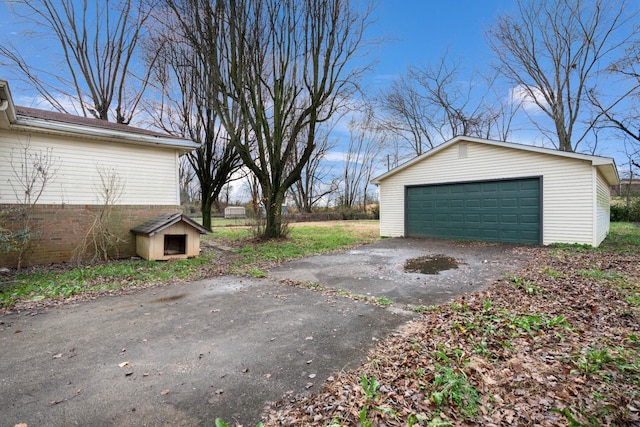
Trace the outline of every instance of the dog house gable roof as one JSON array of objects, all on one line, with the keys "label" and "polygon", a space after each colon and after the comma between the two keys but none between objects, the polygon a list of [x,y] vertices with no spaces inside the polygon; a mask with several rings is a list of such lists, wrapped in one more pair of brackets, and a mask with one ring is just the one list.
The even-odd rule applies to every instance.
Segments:
[{"label": "dog house gable roof", "polygon": [[138,226],[131,229],[131,232],[137,235],[142,235],[151,236],[181,221],[192,227],[201,234],[206,234],[210,232],[207,229],[185,216],[179,213],[174,214],[162,214]]}]

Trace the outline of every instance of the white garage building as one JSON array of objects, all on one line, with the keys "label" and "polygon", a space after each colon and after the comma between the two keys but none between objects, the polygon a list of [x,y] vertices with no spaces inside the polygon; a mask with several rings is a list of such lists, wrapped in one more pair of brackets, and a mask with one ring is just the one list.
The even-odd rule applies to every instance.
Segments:
[{"label": "white garage building", "polygon": [[425,237],[538,244],[575,243],[598,246],[609,232],[610,186],[620,183],[614,159],[566,152],[526,145],[488,140],[470,137],[457,137],[372,180],[380,188],[380,235],[386,237]]}]

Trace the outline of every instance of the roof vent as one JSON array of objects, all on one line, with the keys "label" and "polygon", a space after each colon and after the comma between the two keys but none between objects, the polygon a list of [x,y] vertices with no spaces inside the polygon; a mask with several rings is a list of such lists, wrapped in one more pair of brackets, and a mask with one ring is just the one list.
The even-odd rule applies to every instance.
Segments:
[{"label": "roof vent", "polygon": [[459,144],[458,145],[458,158],[460,159],[464,159],[468,157],[468,153],[467,148],[468,150],[468,144],[466,143],[461,143]]}]

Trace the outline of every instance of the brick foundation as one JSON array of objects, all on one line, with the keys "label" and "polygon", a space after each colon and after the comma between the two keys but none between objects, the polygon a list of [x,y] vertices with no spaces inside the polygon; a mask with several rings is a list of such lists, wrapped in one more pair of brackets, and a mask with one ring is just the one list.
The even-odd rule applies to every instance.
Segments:
[{"label": "brick foundation", "polygon": [[[33,241],[22,266],[67,262],[71,260],[81,244],[91,226],[100,207],[92,205],[37,205],[33,214],[33,230],[39,235]],[[109,231],[117,236],[121,241],[112,255],[114,257],[128,257],[136,255],[135,236],[131,233],[130,229],[160,214],[181,212],[181,208],[177,206],[159,206],[127,205],[113,207],[110,224]],[[20,227],[12,220],[11,209],[16,207],[9,205],[0,205],[0,212],[5,214],[0,216],[0,221],[3,227],[14,231]],[[12,268],[16,266],[16,256],[12,253],[0,253],[0,267],[7,267]]]}]

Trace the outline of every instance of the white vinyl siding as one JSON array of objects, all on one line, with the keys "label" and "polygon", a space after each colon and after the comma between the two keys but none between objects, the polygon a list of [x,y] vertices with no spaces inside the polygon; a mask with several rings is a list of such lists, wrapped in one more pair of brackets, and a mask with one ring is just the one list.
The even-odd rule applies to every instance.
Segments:
[{"label": "white vinyl siding", "polygon": [[4,163],[5,167],[0,168],[0,203],[16,203],[15,192],[8,181],[16,181],[9,165],[12,152],[14,157],[19,156],[20,145],[29,144],[31,152],[36,153],[51,149],[51,156],[56,162],[56,171],[52,181],[47,186],[38,204],[85,204],[89,205],[102,203],[99,194],[102,185],[98,170],[115,170],[121,179],[123,190],[118,205],[179,205],[178,174],[177,151],[172,149],[69,138],[57,137],[37,134],[13,133],[0,130],[0,161]]},{"label": "white vinyl siding", "polygon": [[603,176],[595,170],[594,171],[596,182],[595,210],[596,222],[595,239],[594,246],[597,246],[604,240],[608,233],[610,225],[610,188]]},{"label": "white vinyl siding", "polygon": [[542,177],[542,196],[543,213],[542,217],[543,245],[556,242],[593,244],[594,217],[592,203],[594,188],[592,166],[589,161],[472,142],[467,142],[467,157],[461,158],[456,144],[432,155],[380,181],[380,232],[382,236],[392,237],[403,236],[405,232],[404,222],[405,218],[405,186],[485,180],[512,179],[532,177]]}]

